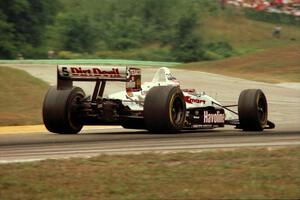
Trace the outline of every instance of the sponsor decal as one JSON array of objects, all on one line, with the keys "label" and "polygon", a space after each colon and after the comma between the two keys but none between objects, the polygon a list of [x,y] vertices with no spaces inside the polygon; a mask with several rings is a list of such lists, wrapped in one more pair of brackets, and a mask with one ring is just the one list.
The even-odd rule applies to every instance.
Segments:
[{"label": "sponsor decal", "polygon": [[209,113],[208,111],[204,111],[204,113],[203,122],[206,123],[210,124],[215,123],[215,124],[220,123],[225,123],[225,115],[224,113],[220,113],[220,111],[218,111],[215,113]]},{"label": "sponsor decal", "polygon": [[139,75],[141,75],[141,70],[136,68],[131,68],[129,69],[130,75],[134,76]]},{"label": "sponsor decal", "polygon": [[204,105],[206,101],[201,99],[195,99],[190,96],[185,96],[184,99],[186,103],[191,103],[189,104],[198,103],[204,103]]},{"label": "sponsor decal", "polygon": [[126,91],[129,92],[136,92],[141,91],[141,70],[137,68],[130,68],[129,70],[129,74],[128,81],[126,83]]},{"label": "sponsor decal", "polygon": [[[84,69],[80,67],[70,67],[70,72],[72,76],[88,77],[92,76],[93,77],[103,77],[116,78],[120,78],[121,76],[118,68],[113,68],[110,70],[101,70],[100,68],[96,68]],[[63,68],[63,72],[65,72],[64,70]]]},{"label": "sponsor decal", "polygon": [[129,76],[129,72],[127,67],[119,66],[98,66],[94,65],[94,66],[73,65],[72,65],[58,65],[57,70],[58,68],[58,76],[62,78],[77,79],[83,79],[81,80],[88,79],[98,79],[111,80],[115,79],[117,80],[124,81],[128,80]]}]

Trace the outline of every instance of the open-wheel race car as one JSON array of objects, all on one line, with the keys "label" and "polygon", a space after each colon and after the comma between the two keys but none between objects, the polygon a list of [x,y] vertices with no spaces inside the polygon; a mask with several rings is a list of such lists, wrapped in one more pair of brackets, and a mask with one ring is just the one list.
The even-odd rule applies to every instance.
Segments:
[{"label": "open-wheel race car", "polygon": [[[205,129],[223,127],[226,125],[231,125],[239,129],[246,131],[261,131],[265,129],[271,129],[275,127],[274,123],[268,120],[268,107],[267,100],[263,92],[259,89],[248,89],[241,92],[238,101],[237,105],[223,105],[203,92],[198,92],[193,89],[184,89],[180,88],[179,81],[171,74],[169,69],[164,67],[158,69],[152,81],[141,84],[141,69],[132,67],[116,66],[94,66],[60,65],[57,68],[57,85],[50,88],[45,96],[43,106],[43,120],[46,127],[50,132],[62,134],[75,134],[81,131],[83,125],[120,125],[125,128],[134,129],[145,129],[154,133],[159,131],[170,132],[174,132],[185,129]],[[126,83],[126,88],[122,91],[103,97],[105,86],[108,81],[120,81]],[[92,95],[86,96],[84,91],[81,88],[73,86],[73,81],[95,81],[95,87]],[[230,108],[237,106],[237,112]]]}]

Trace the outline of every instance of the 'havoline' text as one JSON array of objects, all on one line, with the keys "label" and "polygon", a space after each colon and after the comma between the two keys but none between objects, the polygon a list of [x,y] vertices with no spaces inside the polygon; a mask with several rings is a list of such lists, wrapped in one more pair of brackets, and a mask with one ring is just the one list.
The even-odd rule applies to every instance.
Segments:
[{"label": "'havoline' text", "polygon": [[208,111],[204,111],[204,123],[211,123],[209,124],[213,123],[217,124],[220,123],[224,123],[225,121],[225,117],[224,113],[220,113],[220,111],[218,111],[215,113],[209,113]]}]

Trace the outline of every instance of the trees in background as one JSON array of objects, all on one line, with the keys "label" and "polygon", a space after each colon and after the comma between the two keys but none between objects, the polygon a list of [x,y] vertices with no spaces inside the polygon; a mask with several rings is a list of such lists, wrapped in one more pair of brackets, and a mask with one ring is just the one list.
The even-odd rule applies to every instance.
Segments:
[{"label": "trees in background", "polygon": [[199,28],[199,21],[201,17],[201,12],[208,10],[214,10],[214,5],[217,4],[210,0],[195,0],[191,1],[173,0],[92,0],[87,1],[81,0],[9,0],[0,0],[0,58],[15,58],[22,54],[25,58],[46,58],[48,49],[57,52],[63,52],[63,58],[67,58],[69,54],[77,57],[84,56],[100,56],[119,58],[117,57],[122,54],[122,58],[127,56],[131,58],[142,59],[156,59],[168,61],[180,61],[187,62],[205,59],[205,41],[202,40]]},{"label": "trees in background", "polygon": [[55,18],[56,13],[59,5],[57,0],[9,0],[11,1],[4,0],[0,0],[0,46],[0,58],[16,58],[18,54],[33,58],[43,56],[40,54],[47,54],[39,48],[43,48],[43,43],[45,39],[46,26],[52,23]]},{"label": "trees in background", "polygon": [[7,18],[6,15],[3,14],[1,10],[0,11],[0,58],[13,58],[16,51],[16,47],[14,41],[13,27],[11,23],[7,22]]},{"label": "trees in background", "polygon": [[199,35],[195,31],[198,26],[199,26],[197,18],[198,19],[199,18],[194,10],[190,9],[188,14],[186,14],[180,17],[178,22],[176,26],[176,29],[175,36],[172,43],[172,53],[176,59],[178,61],[189,62],[201,60],[204,58],[204,46],[202,40]]},{"label": "trees in background", "polygon": [[[54,38],[52,37],[48,43],[57,51],[66,50],[75,53],[84,53],[102,55],[107,51],[124,52],[142,48],[147,48],[150,46],[167,49],[169,55],[165,57],[166,60],[179,61],[195,61],[203,58],[202,41],[201,36],[195,32],[198,27],[199,17],[197,13],[197,7],[200,8],[203,0],[195,1],[167,0],[91,0],[87,2],[83,1],[62,0],[65,8],[58,16],[55,24],[50,28],[56,32],[60,32]],[[153,52],[150,48],[148,59],[152,59]],[[145,52],[141,57],[145,58]]]},{"label": "trees in background", "polygon": [[61,39],[62,49],[65,50],[73,52],[84,53],[84,52],[91,53],[95,50],[96,44],[95,46],[96,40],[96,32],[94,27],[92,24],[91,20],[88,16],[84,15],[81,15],[77,16],[74,14],[70,14],[72,15],[68,15],[65,19],[61,20],[63,25],[60,33],[62,37]]}]

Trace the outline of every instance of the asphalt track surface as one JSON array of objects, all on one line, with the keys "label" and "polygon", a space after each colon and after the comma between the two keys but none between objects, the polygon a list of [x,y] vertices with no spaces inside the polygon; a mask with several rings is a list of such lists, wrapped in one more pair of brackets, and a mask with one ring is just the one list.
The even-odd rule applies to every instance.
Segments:
[{"label": "asphalt track surface", "polygon": [[179,152],[183,151],[192,152],[221,149],[254,148],[261,147],[274,148],[286,146],[300,146],[300,133],[297,131],[284,131],[266,130],[263,132],[244,132],[230,128],[205,130],[189,130],[171,134],[161,133],[153,133],[145,131],[123,129],[122,128],[102,129],[85,131],[77,135],[59,135],[50,133],[18,134],[0,134],[0,164],[15,162],[37,161],[47,159],[57,159],[75,157],[90,157],[105,154],[133,154],[154,152],[159,153]]},{"label": "asphalt track surface", "polygon": [[[243,89],[254,88],[259,88],[263,90],[267,97],[269,105],[269,119],[276,123],[276,128],[272,130],[266,130],[262,132],[243,132],[232,127],[208,130],[183,131],[179,133],[173,133],[169,134],[163,133],[150,133],[146,131],[128,130],[120,128],[106,129],[96,129],[86,130],[77,135],[58,135],[43,131],[33,133],[19,134],[0,134],[0,163],[33,161],[47,159],[52,159],[76,157],[86,157],[95,156],[101,154],[129,154],[149,152],[157,152],[162,153],[169,152],[188,151],[192,152],[199,151],[221,149],[230,149],[264,147],[271,148],[287,146],[300,146],[300,89],[286,88],[278,85],[258,82],[200,72],[194,72],[183,70],[172,69],[173,74],[180,80],[183,88],[194,88],[200,91],[204,91],[209,95],[217,99],[223,104],[236,104],[239,94]],[[46,81],[51,84],[55,84],[56,80],[56,65],[45,65],[42,67],[38,65],[16,65],[12,66],[26,71],[33,75]],[[143,68],[143,81],[150,81],[156,69],[152,68]],[[124,83],[117,83],[109,86],[106,90],[107,93],[124,90]],[[93,86],[84,83],[80,85],[87,93],[91,93]]]}]

